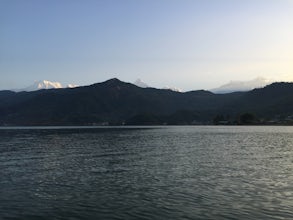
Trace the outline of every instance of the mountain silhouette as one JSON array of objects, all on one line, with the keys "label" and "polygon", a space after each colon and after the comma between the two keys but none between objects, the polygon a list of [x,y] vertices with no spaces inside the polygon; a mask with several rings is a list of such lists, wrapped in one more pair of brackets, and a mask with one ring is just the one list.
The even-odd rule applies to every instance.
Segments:
[{"label": "mountain silhouette", "polygon": [[257,89],[247,92],[238,92],[226,94],[215,94],[211,92],[202,90],[187,92],[183,93],[170,90],[150,88],[141,88],[130,83],[126,83],[114,78],[104,82],[82,87],[42,90],[26,92],[0,91],[0,125],[88,125],[111,124],[115,125],[128,124],[210,124],[217,115],[225,115],[236,119],[241,113],[250,112],[256,115],[260,118],[273,118],[277,115],[281,115],[285,117],[290,116],[293,112],[293,83],[275,83],[266,87],[261,89]]}]

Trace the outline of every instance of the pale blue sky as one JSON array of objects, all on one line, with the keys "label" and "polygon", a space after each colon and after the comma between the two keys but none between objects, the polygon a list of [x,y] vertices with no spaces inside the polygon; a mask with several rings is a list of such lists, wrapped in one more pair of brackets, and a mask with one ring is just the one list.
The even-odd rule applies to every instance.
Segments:
[{"label": "pale blue sky", "polygon": [[293,0],[106,0],[0,0],[0,89],[20,88],[30,85],[35,81],[45,79],[66,84],[71,83],[83,85],[99,82],[115,77],[125,81],[133,82],[138,78],[155,87],[174,86],[187,90],[200,89],[211,89],[232,80],[250,80],[259,76],[287,81],[293,80]]}]

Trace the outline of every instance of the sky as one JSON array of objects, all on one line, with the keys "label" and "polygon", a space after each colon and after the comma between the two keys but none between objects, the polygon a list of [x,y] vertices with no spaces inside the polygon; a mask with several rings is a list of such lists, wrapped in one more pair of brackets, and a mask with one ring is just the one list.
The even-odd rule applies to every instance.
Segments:
[{"label": "sky", "polygon": [[39,80],[57,81],[66,84],[88,85],[115,77],[127,82],[133,82],[139,78],[151,86],[161,88],[165,86],[177,87],[186,91],[190,90],[215,88],[232,80],[249,80],[259,77],[281,81],[293,81],[293,0],[107,0],[0,0],[0,89],[24,88]]}]

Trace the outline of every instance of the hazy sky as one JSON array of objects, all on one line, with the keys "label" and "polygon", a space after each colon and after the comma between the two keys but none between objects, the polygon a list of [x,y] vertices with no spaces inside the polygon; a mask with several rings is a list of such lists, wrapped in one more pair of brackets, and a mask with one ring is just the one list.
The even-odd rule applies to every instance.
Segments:
[{"label": "hazy sky", "polygon": [[185,90],[214,88],[231,80],[250,80],[259,76],[287,81],[293,80],[293,0],[0,0],[0,89],[20,88],[30,85],[35,81],[45,79],[66,84],[71,83],[83,85],[99,82],[115,77],[125,81],[132,82],[139,78],[153,87],[175,86]]}]

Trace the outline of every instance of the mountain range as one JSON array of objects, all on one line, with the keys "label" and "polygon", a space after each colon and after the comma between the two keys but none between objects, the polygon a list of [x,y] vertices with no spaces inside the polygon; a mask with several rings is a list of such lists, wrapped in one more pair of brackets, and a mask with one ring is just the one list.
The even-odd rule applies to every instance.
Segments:
[{"label": "mountain range", "polygon": [[[267,85],[268,85],[274,82],[271,80],[266,79],[262,77],[258,77],[254,79],[249,81],[232,81],[217,88],[209,90],[210,91],[217,94],[221,94],[234,92],[249,91],[256,88],[262,88]],[[17,92],[24,91],[34,91],[44,89],[52,89],[67,88],[71,88],[78,87],[78,85],[72,84],[68,84],[68,85],[64,87],[60,82],[53,82],[46,80],[40,80],[42,81],[37,81],[35,82],[31,85],[25,88],[12,90]],[[133,84],[139,87],[143,88],[147,88],[152,87],[140,79],[137,79]],[[179,92],[183,92],[183,90],[179,88],[175,87],[165,86],[161,89],[165,89],[174,91]]]},{"label": "mountain range", "polygon": [[[69,84],[65,87],[59,82],[53,82],[46,80],[39,80],[41,81],[36,81],[31,85],[27,87],[20,89],[15,89],[12,91],[18,92],[25,91],[29,92],[31,91],[35,91],[43,89],[51,89],[70,88],[74,88],[79,86],[74,84]],[[137,86],[142,88],[146,88],[151,87],[140,79],[137,79],[133,84]],[[182,92],[182,90],[178,88],[174,87],[165,86],[163,89],[167,89],[175,91]]]},{"label": "mountain range", "polygon": [[44,89],[54,89],[67,88],[71,88],[78,87],[78,85],[70,84],[69,84],[65,87],[59,82],[53,82],[46,80],[40,80],[42,81],[37,81],[35,82],[31,85],[25,88],[21,89],[16,89],[13,91],[19,92],[23,91],[27,91],[27,92],[39,90]]},{"label": "mountain range", "polygon": [[149,124],[211,124],[217,122],[241,123],[240,119],[242,115],[249,114],[253,117],[250,122],[257,123],[290,118],[293,113],[293,83],[274,83],[265,87],[246,92],[238,92],[223,94],[217,94],[207,91],[202,90],[186,92],[178,92],[164,89],[146,88],[142,88],[130,83],[123,82],[117,79],[111,79],[104,82],[82,87],[53,89],[28,92],[0,91],[0,125],[90,125],[109,124],[116,125],[127,124],[131,125],[140,124],[144,125]]}]

